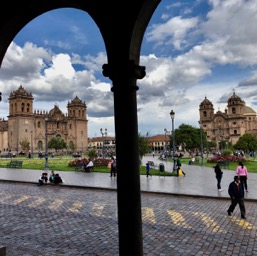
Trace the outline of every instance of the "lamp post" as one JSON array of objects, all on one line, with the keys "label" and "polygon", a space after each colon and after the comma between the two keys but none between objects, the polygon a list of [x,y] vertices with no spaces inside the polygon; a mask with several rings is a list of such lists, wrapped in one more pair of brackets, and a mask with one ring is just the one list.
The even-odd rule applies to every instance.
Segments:
[{"label": "lamp post", "polygon": [[165,149],[167,152],[167,148],[166,137],[167,129],[166,128],[164,129],[165,135]]},{"label": "lamp post", "polygon": [[107,135],[107,128],[105,128],[105,133],[101,127],[100,132],[102,136],[103,142],[102,151],[103,159],[104,157],[104,137],[108,136]]},{"label": "lamp post", "polygon": [[82,136],[82,151],[81,152],[83,156],[83,140],[84,138]]},{"label": "lamp post", "polygon": [[[171,109],[170,115],[172,122],[172,141],[173,155],[172,153],[173,159],[173,172],[176,172],[176,166],[175,151],[175,139],[174,124],[175,112],[172,110]],[[178,173],[177,174],[178,176]]]},{"label": "lamp post", "polygon": [[45,117],[45,165],[44,170],[49,170],[48,161],[48,127],[47,129],[48,121],[48,117]]},{"label": "lamp post", "polygon": [[33,131],[31,131],[31,156],[33,159]]},{"label": "lamp post", "polygon": [[202,132],[202,128],[201,123],[199,120],[200,130],[200,137],[201,151],[201,165],[204,166],[204,162],[203,151],[203,143]]}]

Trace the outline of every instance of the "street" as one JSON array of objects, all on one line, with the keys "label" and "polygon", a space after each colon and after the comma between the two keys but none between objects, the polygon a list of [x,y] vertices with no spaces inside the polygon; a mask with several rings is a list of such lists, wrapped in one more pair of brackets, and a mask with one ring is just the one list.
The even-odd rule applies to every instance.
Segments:
[{"label": "street", "polygon": [[[87,255],[110,256],[119,255],[118,240],[117,208],[116,191],[46,186],[39,187],[35,185],[0,182],[0,213],[1,227],[0,231],[1,245],[7,246],[7,256],[52,256],[63,255],[70,256]],[[143,236],[144,255],[176,255],[257,255],[257,220],[257,208],[255,202],[246,202],[246,220],[241,220],[238,205],[232,217],[228,217],[226,213],[230,201],[225,199],[208,199],[156,194],[146,194],[142,193],[142,202]]]}]

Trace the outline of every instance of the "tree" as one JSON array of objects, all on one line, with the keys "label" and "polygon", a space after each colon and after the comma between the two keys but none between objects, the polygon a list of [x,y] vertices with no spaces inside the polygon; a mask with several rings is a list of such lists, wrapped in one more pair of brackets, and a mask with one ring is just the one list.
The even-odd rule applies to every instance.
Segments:
[{"label": "tree", "polygon": [[[177,128],[179,129],[175,129],[175,142],[177,146],[181,145],[185,145],[186,148],[189,149],[201,148],[201,133],[200,128],[196,128],[190,125],[182,124]],[[206,135],[202,130],[202,141],[203,145],[207,145]]]},{"label": "tree", "polygon": [[257,138],[254,136],[250,134],[244,134],[244,135],[240,137],[236,144],[235,143],[234,148],[240,150],[244,150],[246,152],[255,151],[257,148]]},{"label": "tree", "polygon": [[66,143],[62,137],[60,136],[56,136],[52,138],[48,143],[48,148],[54,148],[56,152],[59,149],[63,149],[67,147]]},{"label": "tree", "polygon": [[145,137],[140,134],[138,136],[138,143],[139,155],[140,163],[142,159],[145,154],[149,153],[150,149],[148,141],[146,138],[147,137]]},{"label": "tree", "polygon": [[30,148],[30,144],[27,138],[25,138],[21,140],[20,143],[21,146],[23,151],[28,152],[28,151]]}]

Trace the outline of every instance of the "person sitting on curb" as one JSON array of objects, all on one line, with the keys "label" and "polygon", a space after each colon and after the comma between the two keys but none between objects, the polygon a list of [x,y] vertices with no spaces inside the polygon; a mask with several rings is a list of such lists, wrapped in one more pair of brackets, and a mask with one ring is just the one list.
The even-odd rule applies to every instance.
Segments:
[{"label": "person sitting on curb", "polygon": [[63,181],[59,174],[57,172],[54,177],[54,184],[58,184],[63,183]]},{"label": "person sitting on curb", "polygon": [[54,183],[55,174],[53,170],[52,169],[51,174],[49,178],[50,183]]},{"label": "person sitting on curb", "polygon": [[44,171],[38,181],[38,186],[40,186],[46,184],[48,180],[48,173],[45,172]]}]

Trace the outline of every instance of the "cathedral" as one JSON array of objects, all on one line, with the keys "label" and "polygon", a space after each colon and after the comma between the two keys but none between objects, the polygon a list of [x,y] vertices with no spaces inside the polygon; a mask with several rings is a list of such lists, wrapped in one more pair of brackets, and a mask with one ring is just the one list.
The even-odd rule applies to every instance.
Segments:
[{"label": "cathedral", "polygon": [[233,146],[236,143],[240,137],[245,134],[251,134],[257,137],[257,125],[256,112],[251,108],[245,105],[245,102],[238,96],[233,91],[233,95],[229,98],[227,103],[227,107],[224,112],[218,111],[214,113],[213,103],[206,98],[201,102],[199,107],[200,121],[200,125],[204,132],[206,133],[208,141],[213,141],[218,145],[223,141],[227,143],[231,142]]},{"label": "cathedral", "polygon": [[21,152],[22,150],[20,143],[21,141],[26,140],[30,143],[30,150],[33,152],[45,151],[47,141],[51,140],[54,136],[61,136],[67,144],[68,150],[72,144],[75,146],[76,150],[83,151],[83,149],[87,149],[88,143],[88,129],[86,113],[86,103],[81,101],[77,96],[67,104],[67,114],[62,113],[62,112],[56,104],[50,111],[43,111],[33,110],[33,95],[29,92],[26,91],[22,85],[16,90],[10,93],[9,100],[9,111],[8,120],[0,120],[0,150],[3,151]]}]

